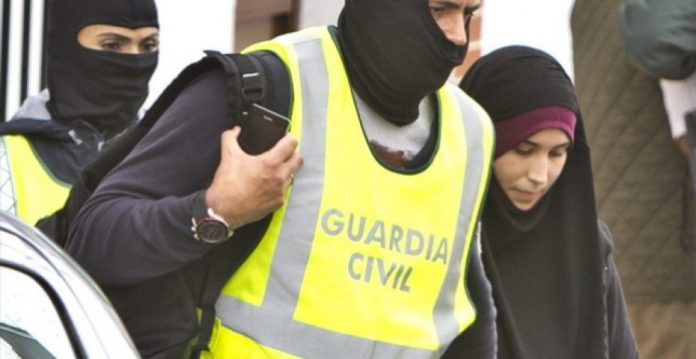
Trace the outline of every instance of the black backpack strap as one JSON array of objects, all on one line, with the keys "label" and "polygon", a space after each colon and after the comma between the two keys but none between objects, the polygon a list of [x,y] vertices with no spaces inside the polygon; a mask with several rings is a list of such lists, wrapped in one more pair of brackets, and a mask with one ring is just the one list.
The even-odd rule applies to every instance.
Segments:
[{"label": "black backpack strap", "polygon": [[[224,55],[218,52],[206,51],[208,55],[223,63],[223,68],[227,74],[233,76],[227,76],[228,92],[228,113],[232,116],[244,116],[253,103],[257,103],[275,110],[287,115],[289,111],[290,89],[287,71],[281,61],[273,55],[260,53],[251,55],[231,54]],[[195,359],[199,358],[202,352],[209,350],[208,344],[211,338],[216,316],[215,304],[226,282],[253,250],[253,247],[243,249],[230,245],[216,249],[218,255],[225,256],[217,260],[212,260],[210,265],[205,275],[202,291],[199,295],[199,307],[201,314],[198,335],[190,351],[190,358]],[[268,225],[270,216],[263,221],[263,229]],[[284,79],[275,79],[276,74],[286,75]],[[239,251],[245,251],[240,256]]]},{"label": "black backpack strap", "polygon": [[235,54],[231,56],[239,65],[242,83],[240,97],[242,104],[242,109],[245,114],[249,110],[252,103],[257,103],[263,106],[267,106],[268,102],[266,95],[268,88],[268,83],[265,71],[260,62],[254,55],[245,55]]},{"label": "black backpack strap", "polygon": [[228,91],[227,100],[228,115],[232,118],[240,118],[246,114],[253,103],[257,103],[263,106],[267,106],[266,93],[266,87],[267,83],[264,69],[258,59],[252,55],[234,54],[223,54],[217,51],[209,50],[205,50],[206,55],[219,61],[226,75],[226,79]]},{"label": "black backpack strap", "polygon": [[206,72],[218,67],[220,63],[216,57],[206,56],[200,60],[186,67],[167,87],[148,110],[143,118],[138,125],[151,126],[160,118],[162,114],[171,104],[191,81]]}]

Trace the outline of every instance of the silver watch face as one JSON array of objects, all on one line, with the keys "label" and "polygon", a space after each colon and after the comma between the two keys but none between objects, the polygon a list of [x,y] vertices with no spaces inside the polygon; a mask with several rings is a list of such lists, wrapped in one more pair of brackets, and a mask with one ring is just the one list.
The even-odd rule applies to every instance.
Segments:
[{"label": "silver watch face", "polygon": [[227,239],[229,234],[229,230],[227,226],[223,223],[219,221],[212,219],[207,219],[200,222],[196,227],[196,234],[199,240],[209,243],[219,243]]}]

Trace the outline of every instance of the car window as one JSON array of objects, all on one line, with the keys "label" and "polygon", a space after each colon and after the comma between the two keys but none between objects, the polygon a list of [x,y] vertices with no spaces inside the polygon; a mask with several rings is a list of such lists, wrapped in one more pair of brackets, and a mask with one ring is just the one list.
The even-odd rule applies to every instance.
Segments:
[{"label": "car window", "polygon": [[48,293],[30,276],[16,269],[0,266],[0,358],[74,358],[75,356],[66,330],[62,323],[57,310]]}]

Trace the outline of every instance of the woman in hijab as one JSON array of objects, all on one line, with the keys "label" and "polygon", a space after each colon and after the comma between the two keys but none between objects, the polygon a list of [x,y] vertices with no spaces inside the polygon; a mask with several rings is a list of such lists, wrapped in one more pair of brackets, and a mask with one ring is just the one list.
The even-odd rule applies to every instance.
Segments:
[{"label": "woman in hijab", "polygon": [[499,358],[531,359],[548,358],[636,358],[638,354],[626,314],[622,290],[611,255],[611,239],[607,228],[597,219],[589,150],[572,82],[557,61],[546,53],[529,47],[513,46],[497,50],[479,59],[467,73],[459,86],[482,105],[492,118],[496,131],[496,142],[493,177],[482,216],[482,247],[485,270],[492,283],[497,316]]}]

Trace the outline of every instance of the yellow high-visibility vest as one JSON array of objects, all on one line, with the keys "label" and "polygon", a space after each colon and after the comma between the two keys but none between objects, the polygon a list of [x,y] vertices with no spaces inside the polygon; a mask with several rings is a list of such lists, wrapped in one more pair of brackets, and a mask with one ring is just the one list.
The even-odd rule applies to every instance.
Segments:
[{"label": "yellow high-visibility vest", "polygon": [[53,176],[41,159],[36,153],[27,139],[21,135],[0,136],[0,171],[3,171],[1,187],[2,191],[3,209],[10,211],[23,221],[32,226],[40,219],[63,207],[68,195],[71,185],[60,180]]},{"label": "yellow high-visibility vest", "polygon": [[430,161],[418,170],[398,171],[381,162],[371,150],[362,128],[349,82],[336,44],[327,28],[313,28],[255,45],[246,51],[272,51],[285,63],[290,74],[293,98],[291,132],[299,141],[304,164],[295,177],[284,206],[275,213],[259,245],[227,283],[216,305],[216,321],[206,358],[296,358],[426,358],[439,357],[451,342],[475,320],[475,311],[466,291],[465,269],[488,179],[493,147],[493,128],[485,112],[454,85],[447,85],[437,92],[438,140]]}]

